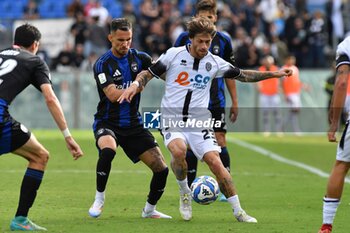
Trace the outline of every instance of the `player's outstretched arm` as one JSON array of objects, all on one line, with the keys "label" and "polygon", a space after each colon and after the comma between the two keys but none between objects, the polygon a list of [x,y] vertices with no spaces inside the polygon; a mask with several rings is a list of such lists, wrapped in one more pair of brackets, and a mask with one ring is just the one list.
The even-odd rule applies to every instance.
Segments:
[{"label": "player's outstretched arm", "polygon": [[118,99],[118,102],[121,103],[124,101],[131,102],[132,99],[135,95],[143,90],[148,82],[153,78],[153,75],[147,70],[143,70],[136,76],[135,80],[121,95]]},{"label": "player's outstretched arm", "polygon": [[283,70],[275,71],[264,71],[264,72],[252,70],[241,70],[241,74],[234,79],[236,79],[243,82],[256,82],[267,79],[272,78],[279,78],[292,75],[292,70],[290,69],[281,69]]},{"label": "player's outstretched arm", "polygon": [[346,65],[340,65],[337,70],[336,77],[336,81],[334,87],[334,91],[332,99],[331,106],[329,112],[329,117],[330,127],[328,133],[328,140],[331,142],[336,142],[336,137],[335,135],[338,128],[339,121],[345,101],[348,83],[348,79],[350,71],[350,66],[345,64]]},{"label": "player's outstretched arm", "polygon": [[56,96],[52,88],[51,84],[42,84],[41,87],[40,87],[46,102],[48,108],[56,123],[58,127],[62,132],[65,138],[66,144],[68,149],[72,155],[75,160],[82,156],[84,154],[83,153],[80,147],[75,141],[71,135],[68,128],[64,115],[61,105]]},{"label": "player's outstretched arm", "polygon": [[229,79],[225,79],[225,82],[229,93],[231,98],[231,101],[232,105],[230,109],[230,113],[229,115],[231,122],[235,122],[238,116],[238,99],[237,95],[236,86],[235,80]]}]

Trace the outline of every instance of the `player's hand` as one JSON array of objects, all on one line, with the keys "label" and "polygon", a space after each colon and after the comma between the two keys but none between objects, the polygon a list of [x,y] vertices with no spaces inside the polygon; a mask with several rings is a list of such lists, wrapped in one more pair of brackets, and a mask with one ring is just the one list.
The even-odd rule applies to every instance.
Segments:
[{"label": "player's hand", "polygon": [[233,124],[237,119],[238,115],[238,107],[232,106],[230,110],[230,116],[229,114],[230,120]]},{"label": "player's hand", "polygon": [[125,101],[130,102],[131,102],[132,98],[137,94],[138,87],[135,85],[130,85],[121,95],[118,99],[118,103],[121,103]]},{"label": "player's hand", "polygon": [[338,125],[332,124],[331,124],[329,129],[328,132],[328,138],[329,142],[337,142],[336,136],[337,126]]},{"label": "player's hand", "polygon": [[73,137],[70,136],[65,138],[66,144],[68,149],[72,155],[74,159],[75,160],[76,160],[82,156],[83,156],[83,153],[80,147],[75,141],[73,138]]},{"label": "player's hand", "polygon": [[292,69],[283,69],[279,71],[278,72],[277,78],[278,77],[291,76],[293,72]]}]

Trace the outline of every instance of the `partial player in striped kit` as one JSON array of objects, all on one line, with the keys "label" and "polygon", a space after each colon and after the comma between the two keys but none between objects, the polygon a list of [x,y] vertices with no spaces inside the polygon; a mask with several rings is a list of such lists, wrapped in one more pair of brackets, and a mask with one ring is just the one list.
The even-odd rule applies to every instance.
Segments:
[{"label": "partial player in striped kit", "polygon": [[105,202],[105,191],[111,168],[112,162],[116,154],[117,147],[120,146],[133,163],[139,162],[140,160],[152,170],[153,176],[150,185],[150,189],[146,203],[141,213],[142,218],[171,218],[171,217],[156,210],[156,204],[161,197],[164,191],[168,174],[168,169],[163,156],[154,137],[148,130],[143,128],[141,116],[138,110],[140,101],[140,95],[135,96],[132,102],[128,103],[118,103],[117,100],[126,88],[130,86],[139,86],[139,84],[135,79],[137,74],[151,66],[152,60],[148,54],[130,48],[132,40],[132,26],[131,22],[124,18],[120,18],[111,20],[110,31],[108,38],[112,45],[111,49],[109,50],[97,60],[94,66],[94,75],[100,99],[94,119],[93,128],[96,141],[96,146],[98,150],[98,159],[96,167],[96,187],[95,200],[89,210],[89,216],[96,218],[100,216]]}]

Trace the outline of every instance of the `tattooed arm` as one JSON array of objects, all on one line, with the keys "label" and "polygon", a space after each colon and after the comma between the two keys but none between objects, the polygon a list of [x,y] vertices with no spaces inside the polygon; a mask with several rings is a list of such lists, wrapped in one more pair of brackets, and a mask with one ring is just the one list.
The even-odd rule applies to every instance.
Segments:
[{"label": "tattooed arm", "polygon": [[[154,76],[151,72],[147,70],[143,70],[136,76],[135,80],[121,95],[118,99],[118,102],[121,103],[124,101],[132,102],[131,101],[132,99],[135,95],[143,90],[147,84]],[[164,80],[165,80],[165,76],[161,76],[160,78]]]},{"label": "tattooed arm", "polygon": [[242,82],[256,82],[267,79],[272,78],[279,78],[285,76],[289,76],[292,74],[292,70],[288,69],[283,69],[279,71],[268,71],[264,72],[252,70],[241,70],[241,73],[237,76],[234,78]]},{"label": "tattooed arm", "polygon": [[135,79],[135,81],[139,82],[140,85],[138,89],[140,89],[139,92],[141,92],[146,85],[153,77],[153,76],[148,70],[144,70],[138,74]]}]

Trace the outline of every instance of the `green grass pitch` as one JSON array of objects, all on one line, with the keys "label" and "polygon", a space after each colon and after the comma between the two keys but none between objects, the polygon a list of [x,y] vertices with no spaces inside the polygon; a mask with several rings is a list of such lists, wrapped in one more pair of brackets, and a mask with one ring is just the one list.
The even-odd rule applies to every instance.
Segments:
[{"label": "green grass pitch", "polygon": [[[232,176],[238,191],[242,206],[247,212],[258,219],[258,224],[250,224],[238,223],[234,218],[229,205],[218,201],[208,206],[203,206],[193,203],[193,219],[188,222],[182,221],[178,209],[178,189],[173,172],[169,173],[165,192],[156,209],[170,215],[174,219],[141,219],[141,212],[146,200],[152,173],[143,163],[132,164],[119,148],[114,160],[106,192],[105,210],[99,219],[95,219],[88,217],[88,210],[93,201],[95,190],[95,169],[97,157],[94,139],[91,131],[72,131],[86,155],[75,162],[66,149],[62,136],[58,131],[34,130],[35,135],[50,152],[50,159],[36,200],[28,216],[35,222],[47,228],[49,232],[86,233],[134,232],[175,233],[209,232],[252,233],[308,233],[317,232],[322,220],[322,198],[325,192],[327,179],[297,167],[279,162],[233,142],[227,143],[231,158]],[[328,142],[325,135],[296,137],[288,134],[282,138],[273,137],[265,138],[258,134],[238,134],[234,133],[227,136],[231,139],[238,139],[263,148],[285,158],[303,163],[329,173],[335,158],[336,145]],[[17,156],[7,154],[0,157],[0,232],[9,232],[9,224],[15,213],[17,205],[20,185],[27,164],[25,160]],[[346,183],[341,205],[338,210],[334,226],[334,233],[348,233],[350,228],[350,186]],[[159,134],[155,133],[167,163],[170,167],[170,155],[164,147]],[[199,175],[212,175],[205,164],[199,163]]]}]

